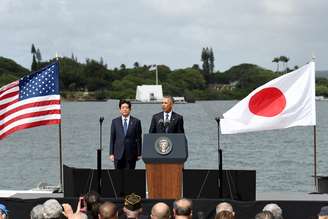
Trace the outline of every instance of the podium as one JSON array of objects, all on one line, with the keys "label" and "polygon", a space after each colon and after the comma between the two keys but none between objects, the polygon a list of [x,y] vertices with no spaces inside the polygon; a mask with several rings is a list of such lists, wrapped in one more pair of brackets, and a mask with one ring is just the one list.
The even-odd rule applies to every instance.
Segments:
[{"label": "podium", "polygon": [[182,197],[182,180],[183,172],[182,174],[184,163],[188,156],[187,140],[184,134],[168,134],[162,133],[160,134],[145,134],[143,139],[142,158],[146,165],[146,171],[148,194],[148,198],[153,199],[177,199]]}]

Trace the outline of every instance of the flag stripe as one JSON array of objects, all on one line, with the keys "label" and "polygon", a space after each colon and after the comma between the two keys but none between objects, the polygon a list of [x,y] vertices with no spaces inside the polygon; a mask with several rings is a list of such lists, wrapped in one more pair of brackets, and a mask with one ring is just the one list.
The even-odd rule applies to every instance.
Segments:
[{"label": "flag stripe", "polygon": [[16,87],[19,83],[19,81],[15,81],[11,83],[0,88],[0,95],[7,90],[12,89],[10,88]]},{"label": "flag stripe", "polygon": [[6,122],[2,125],[0,125],[0,129],[2,129],[11,124],[20,120],[32,117],[45,116],[43,115],[54,114],[61,114],[61,111],[59,110],[48,110],[44,111],[28,113],[17,116],[10,120],[4,121]]},{"label": "flag stripe", "polygon": [[0,116],[0,125],[2,125],[7,122],[18,116],[19,116],[30,113],[35,112],[39,112],[53,110],[60,110],[60,105],[56,104],[54,105],[41,106],[26,108],[23,110],[16,110],[16,109],[6,113]]},{"label": "flag stripe", "polygon": [[35,117],[22,119],[18,121],[12,123],[4,128],[0,131],[0,136],[4,134],[6,132],[17,126],[20,126],[24,124],[32,123],[41,121],[52,120],[57,120],[61,118],[60,114],[53,114],[49,115],[39,116]]},{"label": "flag stripe", "polygon": [[0,100],[0,109],[2,109],[5,104],[6,106],[6,104],[16,100],[18,100],[19,97],[18,92],[14,92],[12,93],[6,94],[4,98],[7,98],[5,99]]},{"label": "flag stripe", "polygon": [[53,120],[36,121],[38,122],[27,123],[13,127],[13,128],[2,134],[0,134],[0,139],[2,139],[11,134],[17,131],[24,129],[40,126],[45,125],[56,124],[60,124],[61,120],[59,119],[51,119]]},{"label": "flag stripe", "polygon": [[[51,97],[48,96],[40,98],[41,97],[36,98],[32,98],[21,101],[18,101],[12,104],[5,109],[1,110],[0,111],[0,116],[6,112],[10,110],[17,109],[15,108],[23,109],[28,107],[41,106],[49,104],[49,105],[54,104],[60,104],[60,96],[58,95],[53,95],[55,96]],[[20,108],[20,107],[24,107],[25,108]]]},{"label": "flag stripe", "polygon": [[4,99],[5,97],[4,96],[9,93],[17,92],[18,94],[19,88],[20,87],[16,86],[14,87],[13,87],[7,90],[4,90],[0,95],[0,100]]}]

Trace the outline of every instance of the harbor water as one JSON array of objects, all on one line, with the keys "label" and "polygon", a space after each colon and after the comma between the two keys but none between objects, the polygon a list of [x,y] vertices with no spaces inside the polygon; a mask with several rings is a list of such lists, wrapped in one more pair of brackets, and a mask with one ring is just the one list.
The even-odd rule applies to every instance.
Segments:
[{"label": "harbor water", "polygon": [[[301,192],[314,192],[313,169],[313,127],[295,127],[287,129],[229,135],[220,135],[220,144],[223,151],[223,168],[238,170],[256,170],[256,192],[282,191]],[[0,189],[29,189],[35,187],[40,182],[46,182],[56,186],[59,182],[59,159],[58,126],[50,125],[19,131],[0,141]],[[62,102],[62,131],[63,161],[67,166],[82,168],[97,168],[96,151],[99,147],[99,117],[104,115],[103,132],[103,155],[102,160],[103,168],[113,168],[113,163],[107,159],[109,150],[108,146],[111,120],[119,114],[117,100],[110,100],[106,102]],[[218,133],[217,124],[214,118],[221,115],[238,101],[197,101],[196,103],[175,105],[174,110],[184,116],[185,131],[189,145],[189,156],[185,165],[185,169],[218,169]],[[328,132],[328,101],[317,101],[317,163],[318,175],[328,175]],[[134,104],[132,108],[132,115],[140,119],[142,123],[143,134],[148,132],[152,114],[160,112],[160,104]],[[145,164],[141,161],[137,161],[137,168],[143,169]]]}]

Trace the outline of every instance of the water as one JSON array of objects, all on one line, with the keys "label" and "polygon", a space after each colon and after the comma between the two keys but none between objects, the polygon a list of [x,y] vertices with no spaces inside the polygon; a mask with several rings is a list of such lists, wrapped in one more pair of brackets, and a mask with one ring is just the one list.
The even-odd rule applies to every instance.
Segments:
[{"label": "water", "polygon": [[[288,129],[231,135],[221,135],[220,139],[223,152],[223,169],[245,169],[256,170],[257,191],[290,191],[309,192],[314,191],[313,178],[313,127],[299,127]],[[0,189],[29,189],[36,186],[40,182],[45,182],[55,185],[59,184],[58,137],[58,126],[53,125],[29,129],[18,132],[0,141]],[[107,102],[64,102],[62,108],[62,123],[63,157],[64,164],[74,167],[85,168],[96,168],[96,150],[99,146],[99,117],[104,115],[105,119],[103,126],[103,142],[104,148],[102,160],[104,168],[113,168],[113,162],[107,161],[110,123],[111,119],[119,115],[118,110],[118,101],[112,100]],[[218,165],[217,144],[217,124],[214,118],[222,114],[237,102],[235,101],[200,101],[193,104],[183,104],[175,106],[175,111],[183,115],[185,122],[185,130],[189,145],[189,157],[184,166],[188,169],[216,169]],[[320,100],[317,104],[317,139],[318,175],[328,175],[328,149],[326,149],[328,141],[327,129],[328,123],[327,112],[328,102]],[[143,133],[147,133],[152,115],[160,110],[160,105],[141,105],[133,105],[132,114],[142,120]],[[137,164],[137,168],[144,168],[144,163],[140,160]]]}]

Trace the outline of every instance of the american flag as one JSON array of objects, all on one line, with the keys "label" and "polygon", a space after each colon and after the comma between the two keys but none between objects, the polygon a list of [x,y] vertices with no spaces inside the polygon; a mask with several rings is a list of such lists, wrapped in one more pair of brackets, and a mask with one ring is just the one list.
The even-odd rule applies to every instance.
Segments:
[{"label": "american flag", "polygon": [[40,70],[11,83],[0,88],[0,140],[14,132],[24,129],[43,125],[54,124],[59,124],[61,120],[61,110],[59,90],[59,65],[57,61]]}]

